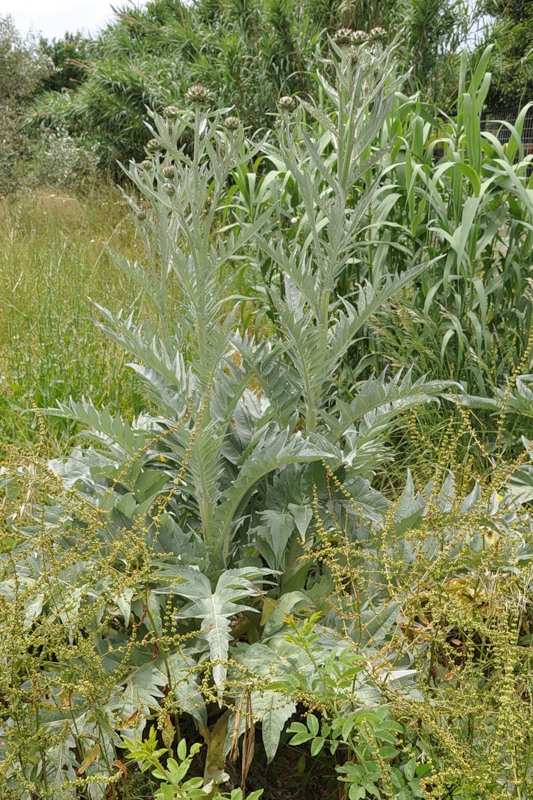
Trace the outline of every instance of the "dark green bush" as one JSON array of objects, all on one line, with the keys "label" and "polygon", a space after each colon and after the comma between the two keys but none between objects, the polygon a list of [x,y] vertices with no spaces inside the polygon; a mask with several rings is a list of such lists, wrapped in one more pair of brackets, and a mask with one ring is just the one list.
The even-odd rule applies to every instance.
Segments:
[{"label": "dark green bush", "polygon": [[117,22],[108,26],[87,48],[86,81],[72,94],[51,94],[40,101],[33,120],[35,125],[94,135],[101,147],[102,166],[114,170],[117,160],[139,159],[149,135],[144,124],[146,106],[158,112],[171,103],[182,107],[188,86],[195,83],[207,84],[219,107],[233,107],[245,124],[256,128],[271,126],[279,95],[316,94],[317,86],[313,74],[327,47],[327,35],[344,26],[368,30],[376,24],[401,34],[403,67],[412,71],[411,81],[427,96],[447,104],[453,95],[458,47],[467,40],[470,17],[467,4],[461,0],[390,0],[378,3],[317,0],[198,0],[192,5],[176,0],[156,0],[141,10],[124,7]]},{"label": "dark green bush", "polygon": [[0,16],[0,196],[17,187],[21,180],[21,160],[28,154],[29,140],[24,128],[25,115],[29,102],[43,81],[52,74],[53,66],[51,60],[42,50],[36,37],[29,36],[24,40],[17,31],[10,17]]}]

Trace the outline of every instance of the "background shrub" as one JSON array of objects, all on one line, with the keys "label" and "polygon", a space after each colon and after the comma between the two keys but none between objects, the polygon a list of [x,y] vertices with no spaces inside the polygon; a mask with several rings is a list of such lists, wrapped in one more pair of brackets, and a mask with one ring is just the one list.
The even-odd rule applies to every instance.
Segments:
[{"label": "background shrub", "polygon": [[29,36],[24,40],[18,33],[10,17],[0,16],[0,144],[0,194],[4,194],[16,187],[20,177],[20,159],[27,154],[28,138],[24,131],[24,114],[28,103],[43,80],[52,73],[52,62],[40,48],[37,38]]},{"label": "background shrub", "polygon": [[200,0],[191,6],[176,0],[158,0],[139,10],[124,7],[117,22],[107,27],[87,48],[86,80],[73,93],[49,94],[39,100],[33,124],[66,129],[71,135],[83,132],[96,136],[101,146],[103,168],[114,170],[117,160],[140,159],[149,135],[144,124],[146,106],[158,112],[171,103],[182,107],[187,88],[196,82],[208,85],[219,107],[233,107],[244,123],[256,129],[272,125],[278,96],[301,92],[315,95],[317,87],[312,74],[327,47],[327,35],[344,26],[366,30],[378,25],[402,34],[401,67],[412,70],[412,83],[434,101],[448,105],[454,93],[458,48],[467,41],[472,19],[470,5],[460,0],[389,0],[382,2],[327,0]]}]

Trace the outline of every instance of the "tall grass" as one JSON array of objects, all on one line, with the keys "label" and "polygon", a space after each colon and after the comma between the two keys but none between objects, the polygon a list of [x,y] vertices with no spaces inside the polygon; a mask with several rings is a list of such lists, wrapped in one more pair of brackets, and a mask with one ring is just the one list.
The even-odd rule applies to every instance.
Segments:
[{"label": "tall grass", "polygon": [[[111,404],[130,414],[140,407],[140,398],[132,384],[121,353],[93,324],[91,299],[127,308],[135,302],[134,288],[121,272],[112,267],[107,244],[128,253],[135,249],[135,239],[128,212],[118,192],[113,187],[95,186],[84,197],[70,193],[44,190],[0,201],[0,432],[2,441],[34,442],[39,428],[38,418],[29,409],[55,405],[56,400],[86,394],[98,397],[101,404]],[[52,450],[58,449],[75,428],[61,420],[45,421],[48,441]]]},{"label": "tall grass", "polygon": [[482,113],[492,79],[489,70],[492,50],[489,46],[473,64],[466,50],[462,55],[456,116],[443,120],[424,119],[423,109],[414,112],[408,121],[409,133],[403,135],[404,151],[395,164],[397,222],[409,233],[411,250],[419,260],[422,255],[442,258],[423,278],[418,292],[407,298],[391,317],[389,328],[379,330],[384,352],[396,363],[414,363],[438,377],[446,376],[462,382],[479,395],[491,395],[524,356],[527,369],[531,361],[529,337],[532,317],[532,274],[531,255],[533,214],[531,160],[520,140],[529,106],[524,107],[510,131],[509,143],[504,144],[491,132],[482,128]]}]

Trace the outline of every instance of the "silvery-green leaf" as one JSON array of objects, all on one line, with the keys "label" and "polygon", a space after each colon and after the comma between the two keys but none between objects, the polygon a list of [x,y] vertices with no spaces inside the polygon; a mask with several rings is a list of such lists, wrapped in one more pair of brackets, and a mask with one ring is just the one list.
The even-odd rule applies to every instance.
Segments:
[{"label": "silvery-green leaf", "polygon": [[177,575],[183,580],[175,586],[175,592],[190,601],[178,612],[178,618],[186,619],[191,618],[201,620],[200,635],[207,641],[213,666],[213,679],[217,688],[219,699],[223,698],[231,633],[230,617],[248,610],[254,610],[250,605],[242,600],[248,600],[262,593],[261,585],[270,570],[252,567],[245,567],[240,569],[226,570],[222,573],[213,592],[207,577],[193,570],[183,569]]},{"label": "silvery-green leaf", "polygon": [[292,515],[301,538],[305,543],[306,533],[313,516],[313,512],[311,506],[297,505],[293,503],[289,503],[288,508]]}]

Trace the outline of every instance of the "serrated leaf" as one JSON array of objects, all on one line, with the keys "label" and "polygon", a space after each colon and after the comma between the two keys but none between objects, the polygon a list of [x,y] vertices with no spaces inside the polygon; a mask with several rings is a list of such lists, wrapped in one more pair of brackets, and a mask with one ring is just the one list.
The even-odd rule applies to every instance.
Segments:
[{"label": "serrated leaf", "polygon": [[256,529],[256,535],[266,541],[272,554],[272,561],[267,559],[268,566],[273,569],[278,570],[283,567],[285,551],[288,543],[295,529],[295,523],[294,518],[291,514],[273,510],[267,510],[260,513],[260,517],[263,524]]},{"label": "serrated leaf", "polygon": [[265,691],[252,693],[252,712],[261,719],[262,729],[262,739],[268,764],[274,759],[278,748],[281,735],[288,720],[296,711],[296,704],[288,699],[282,693]]},{"label": "serrated leaf", "polygon": [[184,581],[175,587],[176,593],[192,601],[178,612],[178,618],[193,618],[201,620],[200,635],[208,642],[214,681],[221,701],[223,695],[227,670],[227,663],[231,634],[230,617],[245,610],[253,610],[248,604],[239,602],[244,598],[249,599],[262,593],[260,586],[269,570],[251,567],[227,570],[221,574],[213,593],[208,578],[197,571],[186,569],[178,570],[177,575]]},{"label": "serrated leaf", "polygon": [[196,663],[193,658],[185,653],[175,652],[166,657],[172,680],[171,690],[178,705],[182,711],[191,715],[199,724],[202,729],[207,727],[207,709],[200,689]]}]

